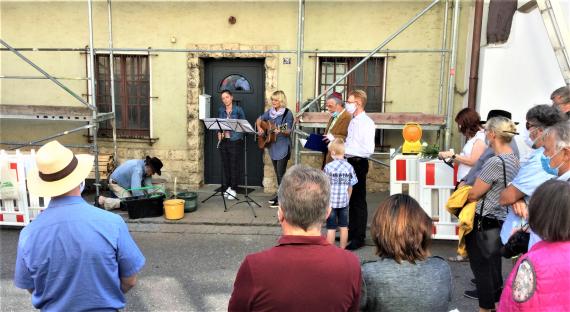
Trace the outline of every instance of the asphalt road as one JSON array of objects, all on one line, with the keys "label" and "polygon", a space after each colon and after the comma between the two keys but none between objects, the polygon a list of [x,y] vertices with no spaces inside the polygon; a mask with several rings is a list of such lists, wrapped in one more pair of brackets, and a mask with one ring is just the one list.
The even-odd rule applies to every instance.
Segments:
[{"label": "asphalt road", "polygon": [[[133,228],[132,235],[147,259],[147,264],[139,276],[139,281],[136,287],[128,293],[126,311],[221,311],[226,310],[236,272],[245,255],[267,248],[275,244],[279,228],[216,226],[182,226],[161,227],[141,225]],[[0,311],[28,311],[33,310],[28,292],[15,288],[12,282],[19,230],[0,228]],[[454,277],[454,291],[450,310],[457,308],[460,311],[476,311],[478,302],[461,296],[464,290],[472,288],[469,281],[472,277],[468,263],[450,263]],[[454,255],[456,242],[435,241],[432,248],[432,254],[445,257]],[[373,247],[368,246],[356,252],[362,260],[375,259]],[[510,261],[504,261],[504,275],[508,274],[511,267]]]}]

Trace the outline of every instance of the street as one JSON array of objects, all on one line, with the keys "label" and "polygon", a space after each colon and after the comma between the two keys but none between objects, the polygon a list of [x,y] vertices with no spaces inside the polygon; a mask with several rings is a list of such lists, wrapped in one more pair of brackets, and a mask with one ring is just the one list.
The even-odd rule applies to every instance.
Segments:
[{"label": "street", "polygon": [[[226,310],[236,272],[245,255],[273,246],[279,234],[279,227],[255,226],[234,226],[155,224],[129,224],[133,236],[148,261],[139,276],[138,285],[127,294],[127,303],[125,311],[221,311]],[[29,295],[26,291],[15,288],[12,283],[19,230],[3,228],[0,231],[0,311],[33,311]],[[476,311],[477,302],[462,296],[463,291],[472,287],[469,281],[472,277],[468,263],[451,263],[452,272],[454,277],[454,291],[450,310],[456,308],[462,311]],[[454,254],[456,242],[448,241],[433,241],[432,254],[447,257]],[[370,245],[357,251],[358,256],[364,261],[374,259],[374,248]],[[504,275],[511,266],[509,261],[504,261]]]}]

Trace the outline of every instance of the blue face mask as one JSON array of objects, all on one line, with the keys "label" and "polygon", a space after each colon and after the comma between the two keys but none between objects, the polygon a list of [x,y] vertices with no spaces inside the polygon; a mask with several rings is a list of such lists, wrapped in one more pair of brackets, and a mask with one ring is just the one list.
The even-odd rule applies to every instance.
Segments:
[{"label": "blue face mask", "polygon": [[550,165],[551,159],[559,153],[562,151],[559,151],[551,157],[549,157],[543,154],[541,156],[541,164],[544,171],[549,174],[556,176],[558,176],[559,170],[559,168],[565,163],[563,162],[558,166],[556,168],[552,168]]}]

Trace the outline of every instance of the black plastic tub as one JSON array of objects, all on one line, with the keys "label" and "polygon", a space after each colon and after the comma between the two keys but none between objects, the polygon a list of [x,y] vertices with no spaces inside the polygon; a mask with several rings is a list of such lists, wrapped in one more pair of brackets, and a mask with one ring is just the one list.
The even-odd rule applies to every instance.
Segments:
[{"label": "black plastic tub", "polygon": [[151,195],[147,195],[125,198],[121,200],[121,209],[127,211],[130,219],[146,218],[151,217],[158,217],[163,215],[164,211],[163,206],[163,202],[165,198],[164,194],[157,195],[156,193]]}]

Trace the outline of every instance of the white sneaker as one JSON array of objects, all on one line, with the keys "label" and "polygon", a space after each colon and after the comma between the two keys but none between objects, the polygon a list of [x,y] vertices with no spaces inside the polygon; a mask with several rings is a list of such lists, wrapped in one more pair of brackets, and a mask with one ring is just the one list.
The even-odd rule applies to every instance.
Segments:
[{"label": "white sneaker", "polygon": [[227,198],[228,200],[232,200],[236,199],[236,195],[237,195],[236,191],[231,188],[232,187],[228,187],[228,188],[225,193],[227,194]]}]

